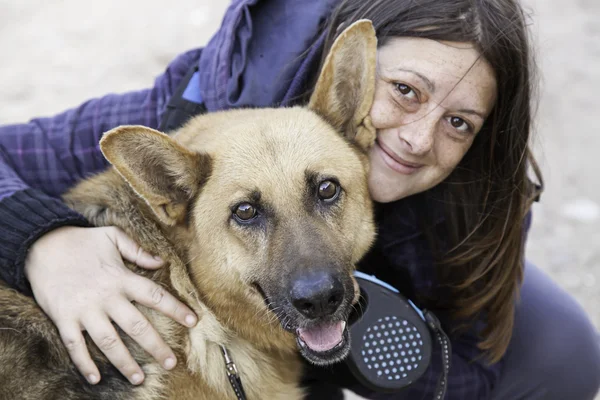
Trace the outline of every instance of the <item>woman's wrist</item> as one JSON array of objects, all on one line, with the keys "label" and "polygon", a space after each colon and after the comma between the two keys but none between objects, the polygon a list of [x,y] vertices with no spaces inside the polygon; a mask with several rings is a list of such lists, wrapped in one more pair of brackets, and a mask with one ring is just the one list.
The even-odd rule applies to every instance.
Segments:
[{"label": "woman's wrist", "polygon": [[0,278],[12,287],[26,294],[31,294],[31,290],[25,276],[25,261],[29,248],[38,238],[55,229],[64,226],[90,226],[88,221],[81,215],[70,209],[60,200],[49,196],[42,192],[34,189],[28,189],[16,192],[0,201]]}]

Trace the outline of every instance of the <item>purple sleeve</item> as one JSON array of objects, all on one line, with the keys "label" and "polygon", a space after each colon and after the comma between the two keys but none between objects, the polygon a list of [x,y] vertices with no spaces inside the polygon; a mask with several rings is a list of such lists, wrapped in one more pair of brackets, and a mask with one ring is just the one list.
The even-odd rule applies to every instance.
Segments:
[{"label": "purple sleeve", "polygon": [[27,123],[0,127],[0,199],[10,195],[16,191],[31,187],[42,191],[51,196],[59,196],[76,182],[92,174],[103,170],[108,164],[100,152],[98,144],[103,133],[119,125],[131,124],[142,125],[156,128],[168,99],[178,83],[192,65],[199,60],[200,50],[194,50],[181,55],[171,63],[165,73],[156,79],[154,88],[122,94],[112,94],[88,101],[77,107],[52,117],[34,119]]},{"label": "purple sleeve", "polygon": [[103,133],[117,126],[127,124],[137,124],[157,128],[169,98],[192,65],[198,62],[202,49],[195,49],[179,56],[170,64],[165,73],[156,78],[154,88],[122,94],[112,94],[88,101],[79,106],[50,118],[36,118],[27,123],[0,127],[0,222],[0,277],[10,285],[24,291],[28,289],[23,275],[24,261],[28,248],[38,237],[51,230],[64,225],[86,225],[85,219],[65,206],[58,197],[80,180],[106,168],[108,164],[101,154],[98,144]]}]

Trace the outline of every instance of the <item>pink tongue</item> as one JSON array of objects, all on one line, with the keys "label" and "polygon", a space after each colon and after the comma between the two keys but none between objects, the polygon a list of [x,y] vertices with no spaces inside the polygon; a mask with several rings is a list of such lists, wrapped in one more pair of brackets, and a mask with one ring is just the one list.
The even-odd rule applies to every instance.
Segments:
[{"label": "pink tongue", "polygon": [[343,340],[343,332],[344,326],[342,321],[317,327],[302,329],[301,327],[298,331],[300,337],[308,347],[314,351],[319,352],[327,351],[333,348]]}]

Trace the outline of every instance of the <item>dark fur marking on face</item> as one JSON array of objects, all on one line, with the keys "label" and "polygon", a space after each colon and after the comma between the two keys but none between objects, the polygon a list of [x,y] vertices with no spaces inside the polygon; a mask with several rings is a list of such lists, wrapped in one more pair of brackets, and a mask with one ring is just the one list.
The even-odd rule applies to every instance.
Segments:
[{"label": "dark fur marking on face", "polygon": [[[305,210],[312,214],[316,212],[324,216],[338,209],[339,205],[338,203],[343,194],[343,189],[337,178],[335,176],[327,175],[323,175],[316,172],[315,171],[305,170],[305,178],[306,186],[304,201]],[[339,186],[339,193],[334,201],[327,203],[320,199],[318,195],[320,184],[328,180]]]},{"label": "dark fur marking on face", "polygon": [[237,198],[229,205],[229,209],[234,212],[236,207],[243,202],[247,202],[251,204],[256,207],[262,206],[261,203],[262,195],[261,191],[257,189],[253,189],[246,194],[241,196]]},{"label": "dark fur marking on face", "polygon": [[[268,226],[274,226],[278,220],[277,213],[274,207],[268,202],[263,199],[262,193],[259,189],[254,189],[244,196],[239,197],[229,205],[229,208],[231,215],[227,222],[230,224],[235,224],[236,227],[244,229],[260,229],[266,232]],[[238,206],[244,203],[251,204],[256,210],[257,214],[254,219],[246,221],[239,221],[234,215]]]}]

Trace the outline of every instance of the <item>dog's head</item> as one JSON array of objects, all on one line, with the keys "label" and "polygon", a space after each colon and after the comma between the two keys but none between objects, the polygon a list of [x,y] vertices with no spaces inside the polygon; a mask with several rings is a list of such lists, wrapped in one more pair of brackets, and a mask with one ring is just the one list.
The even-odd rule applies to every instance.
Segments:
[{"label": "dog's head", "polygon": [[[367,186],[368,162],[367,152],[375,139],[368,115],[374,91],[376,40],[370,21],[359,21],[344,31],[333,45],[308,106],[304,108],[238,110],[209,114],[194,119],[172,137],[144,127],[121,127],[107,133],[101,141],[102,151],[130,185],[147,203],[163,226],[176,231],[183,242],[190,274],[200,296],[226,323],[252,340],[266,342],[289,341],[289,331],[293,334],[304,357],[318,365],[333,362],[345,356],[350,348],[346,321],[359,292],[352,275],[355,265],[368,249],[374,237],[372,207]],[[272,330],[274,318],[284,330]]]}]

